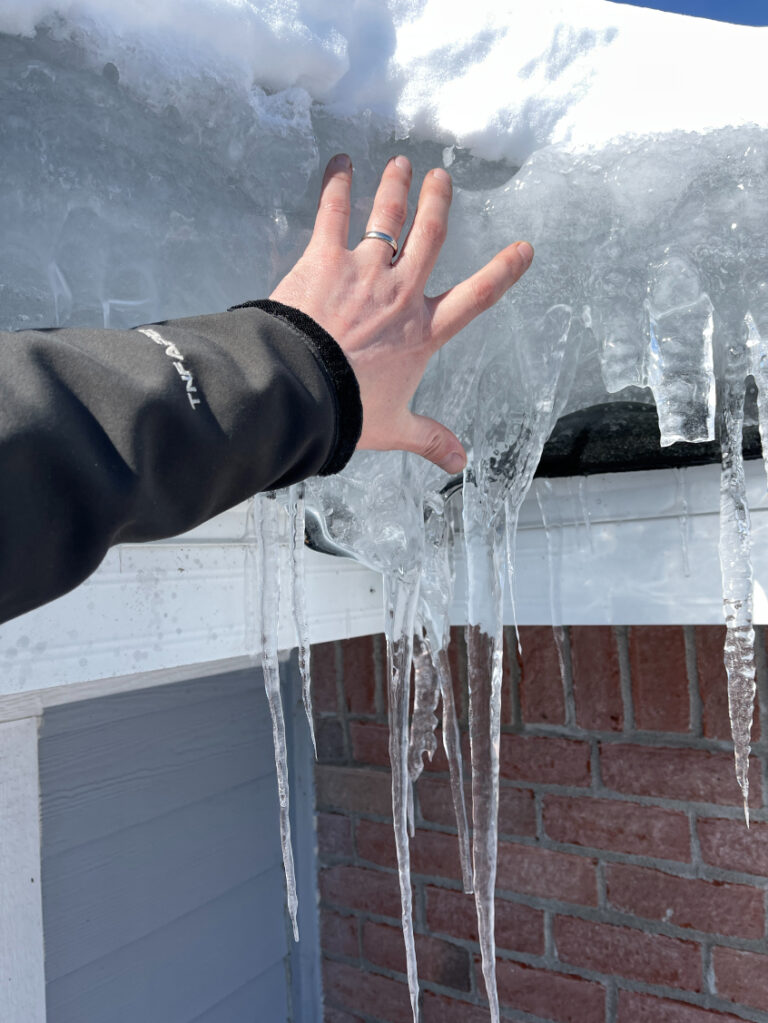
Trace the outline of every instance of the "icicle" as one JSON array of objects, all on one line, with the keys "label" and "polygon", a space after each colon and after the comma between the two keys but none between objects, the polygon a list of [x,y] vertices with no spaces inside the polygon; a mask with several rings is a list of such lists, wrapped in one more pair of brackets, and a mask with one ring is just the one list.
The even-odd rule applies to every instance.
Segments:
[{"label": "icicle", "polygon": [[588,481],[588,477],[581,475],[578,479],[578,497],[584,526],[586,533],[590,553],[594,554],[594,540],[592,530],[591,518],[587,495]]},{"label": "icicle", "polygon": [[419,991],[413,925],[413,916],[408,827],[408,812],[410,781],[408,767],[408,722],[413,635],[419,588],[420,568],[415,568],[406,573],[390,574],[385,577],[386,632],[388,663],[388,695],[389,749],[392,777],[392,795],[394,828],[401,898],[402,920],[406,953],[408,981],[414,1023],[419,1021]]},{"label": "icicle", "polygon": [[499,1004],[496,984],[494,924],[495,920],[494,894],[497,869],[500,721],[503,639],[502,622],[503,574],[503,541],[498,514],[495,521],[488,521],[484,496],[480,493],[471,473],[467,471],[464,492],[464,514],[468,585],[468,623],[466,630],[468,657],[469,706],[473,814],[473,874],[483,972],[492,1023],[499,1022]]},{"label": "icicle", "polygon": [[[553,508],[557,508],[557,501],[554,495],[551,480],[544,478],[536,479],[533,487],[543,522],[547,548],[550,614],[562,681],[566,685],[565,638],[565,632],[562,626],[562,609],[561,584],[563,534],[561,522],[556,527],[552,520]],[[516,529],[517,522],[515,517],[511,525],[511,529]],[[508,545],[510,547],[508,523]]]},{"label": "icicle", "polygon": [[675,469],[677,500],[680,506],[681,512],[678,519],[681,541],[681,550],[684,575],[690,577],[689,545],[690,529],[690,523],[686,469],[683,467]]},{"label": "icicle", "polygon": [[304,495],[304,483],[291,486],[288,492],[288,509],[290,521],[289,546],[291,561],[291,602],[297,639],[299,669],[302,681],[302,694],[304,707],[312,741],[315,758],[317,760],[317,751],[312,708],[310,660],[311,652],[309,632],[307,623],[304,548],[305,514]]},{"label": "icicle", "polygon": [[[747,345],[749,351],[750,361],[749,371],[753,376],[758,389],[758,416],[764,467],[768,479],[768,337],[761,333],[751,312],[745,317],[748,332]],[[768,316],[762,316],[762,320],[768,327]]]},{"label": "icicle", "polygon": [[425,754],[430,762],[438,745],[435,731],[438,721],[435,713],[439,697],[439,682],[430,646],[420,622],[414,637],[413,655],[414,675],[414,705],[410,729],[408,765],[410,779],[413,784],[422,774],[424,766],[423,757]]},{"label": "icicle", "polygon": [[755,693],[754,631],[752,624],[753,576],[751,560],[750,518],[747,502],[742,449],[746,369],[739,349],[729,346],[726,355],[728,362],[723,383],[721,405],[718,413],[722,456],[720,496],[720,540],[719,547],[726,628],[724,659],[728,680],[729,710],[734,747],[736,774],[743,796],[745,819],[749,827],[748,782],[750,743]]},{"label": "icicle", "polygon": [[442,718],[443,743],[449,767],[453,804],[458,833],[460,860],[464,893],[471,894],[474,889],[470,852],[469,829],[464,791],[463,772],[463,765],[460,734],[455,704],[452,678],[447,648],[443,647],[436,654],[437,668],[443,709]]},{"label": "icicle", "polygon": [[420,593],[423,623],[437,676],[442,704],[442,738],[449,767],[452,798],[458,834],[459,851],[464,891],[471,894],[473,887],[468,824],[464,789],[461,743],[448,651],[450,640],[449,614],[454,592],[455,574],[452,557],[454,533],[452,523],[455,513],[453,508],[446,507],[442,500],[431,500],[438,495],[430,495],[428,514],[425,519],[425,556]]},{"label": "icicle", "polygon": [[259,595],[262,667],[265,687],[271,713],[278,788],[281,844],[286,883],[287,903],[295,941],[299,940],[297,915],[298,903],[291,839],[289,808],[289,788],[285,725],[281,696],[278,653],[279,599],[279,556],[280,538],[279,519],[280,511],[274,493],[268,493],[260,500],[259,545]]}]

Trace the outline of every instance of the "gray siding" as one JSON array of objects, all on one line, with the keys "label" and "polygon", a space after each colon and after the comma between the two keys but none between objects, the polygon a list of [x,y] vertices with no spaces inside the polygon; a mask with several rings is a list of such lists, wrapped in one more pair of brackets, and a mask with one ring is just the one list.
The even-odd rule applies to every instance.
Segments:
[{"label": "gray siding", "polygon": [[[290,1018],[289,957],[270,719],[259,671],[248,671],[69,705],[45,713],[40,739],[43,910],[45,934],[48,1023],[282,1023]],[[311,842],[309,821],[298,823],[300,839]]]}]

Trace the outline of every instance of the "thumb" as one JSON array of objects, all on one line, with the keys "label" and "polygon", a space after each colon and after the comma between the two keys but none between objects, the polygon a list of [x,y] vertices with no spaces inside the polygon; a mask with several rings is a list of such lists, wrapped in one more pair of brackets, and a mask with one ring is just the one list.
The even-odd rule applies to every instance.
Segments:
[{"label": "thumb", "polygon": [[462,471],[467,463],[466,454],[458,438],[446,427],[430,418],[410,413],[406,432],[399,445],[404,450],[413,452],[432,462],[449,474],[454,475]]}]

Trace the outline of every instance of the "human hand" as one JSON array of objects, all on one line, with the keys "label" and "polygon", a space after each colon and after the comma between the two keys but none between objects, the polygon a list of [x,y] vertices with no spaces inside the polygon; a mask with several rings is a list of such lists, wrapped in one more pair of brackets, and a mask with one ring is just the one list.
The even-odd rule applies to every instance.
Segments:
[{"label": "human hand", "polygon": [[[394,265],[392,247],[385,241],[365,238],[352,251],[348,247],[352,169],[350,158],[341,153],[331,160],[325,172],[314,231],[305,253],[269,297],[305,312],[334,337],[349,360],[359,385],[363,410],[363,425],[358,449],[411,451],[423,456],[451,474],[459,473],[466,465],[466,454],[458,438],[440,422],[410,412],[409,405],[432,355],[470,321],[494,304],[527,270],[534,252],[526,242],[517,242],[504,249],[477,273],[440,295],[425,297],[424,288],[445,240],[452,189],[450,176],[442,169],[431,170],[424,179],[413,224]],[[412,169],[408,159],[400,155],[386,164],[366,229],[382,231],[397,240],[405,224]]]}]

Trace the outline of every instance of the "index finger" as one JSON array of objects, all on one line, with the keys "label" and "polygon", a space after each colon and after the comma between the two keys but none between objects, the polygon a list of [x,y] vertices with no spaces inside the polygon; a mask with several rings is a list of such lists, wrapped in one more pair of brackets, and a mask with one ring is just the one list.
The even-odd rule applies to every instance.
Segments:
[{"label": "index finger", "polygon": [[329,161],[325,171],[318,204],[318,209],[312,239],[326,246],[334,246],[347,248],[349,232],[352,165],[350,157],[345,154],[338,154]]},{"label": "index finger", "polygon": [[502,296],[527,270],[533,258],[533,249],[528,242],[517,242],[498,253],[489,263],[469,278],[438,296],[426,299],[431,321],[431,342],[436,348],[443,345],[476,317],[496,303]]}]

